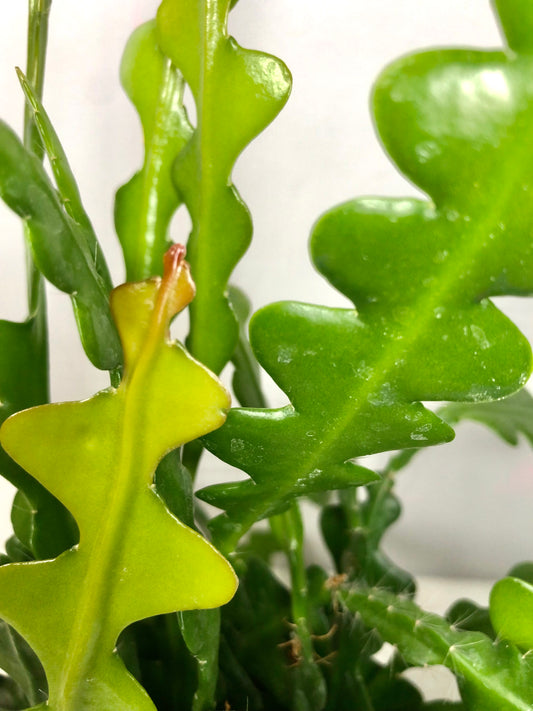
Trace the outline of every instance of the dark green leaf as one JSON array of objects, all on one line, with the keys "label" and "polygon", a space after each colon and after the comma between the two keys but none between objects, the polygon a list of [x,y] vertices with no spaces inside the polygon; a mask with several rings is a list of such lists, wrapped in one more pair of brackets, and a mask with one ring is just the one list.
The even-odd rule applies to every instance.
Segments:
[{"label": "dark green leaf", "polygon": [[513,577],[521,579],[528,583],[533,585],[533,562],[525,561],[526,562],[519,563],[512,567],[508,574],[509,577]]},{"label": "dark green leaf", "polygon": [[14,535],[6,541],[5,546],[6,553],[10,560],[10,562],[17,563],[35,560],[30,550]]},{"label": "dark green leaf", "polygon": [[372,676],[368,686],[368,693],[371,699],[373,711],[422,711],[424,707],[422,695],[418,689],[410,682],[398,674],[395,674],[393,669],[389,666],[383,666]]},{"label": "dark green leaf", "polygon": [[[0,473],[18,489],[12,513],[12,520],[17,537],[37,560],[55,557],[75,543],[77,539],[77,528],[66,508],[38,482],[17,464],[0,447]],[[33,316],[24,322],[18,323],[1,320],[0,328],[0,424],[13,413],[45,402],[47,398],[47,353],[41,337],[41,322],[39,317]]]},{"label": "dark green leaf", "polygon": [[220,633],[220,609],[212,610],[198,610],[178,613],[178,619],[181,632],[188,649],[197,662],[197,684],[193,700],[192,711],[209,711],[214,708],[216,687],[218,674],[218,660]]},{"label": "dark green leaf", "polygon": [[[289,594],[285,587],[279,583],[270,570],[263,562],[253,558],[249,558],[241,571],[239,588],[233,600],[222,609],[222,627],[224,638],[238,661],[255,687],[266,691],[266,696],[273,699],[282,706],[287,705],[290,697],[289,665],[295,661],[291,656],[291,646],[289,638],[290,628],[287,622],[291,615]],[[228,699],[233,709],[246,708],[245,690],[242,695],[239,689],[233,689]],[[220,660],[224,669],[224,659]]]},{"label": "dark green leaf", "polygon": [[27,105],[33,114],[33,122],[36,127],[50,163],[61,201],[65,211],[77,225],[87,244],[89,251],[93,256],[95,268],[106,288],[111,291],[112,283],[109,271],[102,251],[89,218],[83,206],[77,183],[71,169],[66,155],[50,119],[42,103],[22,72],[17,68],[18,76],[27,101]]},{"label": "dark green leaf", "polygon": [[235,368],[232,380],[233,390],[237,399],[242,406],[251,407],[266,407],[266,402],[260,386],[260,380],[259,367],[250,346],[247,335],[247,327],[251,309],[251,305],[244,292],[234,286],[230,286],[228,290],[228,298],[239,325],[239,338],[232,359],[233,364]]},{"label": "dark green leaf", "polygon": [[0,619],[0,667],[15,681],[25,697],[26,705],[18,708],[25,708],[27,704],[36,705],[45,700],[47,693],[47,684],[44,671],[37,657],[24,639],[11,627],[4,621]]},{"label": "dark green leaf", "polygon": [[27,226],[34,262],[46,278],[59,289],[71,295],[82,342],[88,356],[97,367],[110,370],[116,368],[122,361],[122,351],[118,336],[109,308],[109,284],[105,283],[97,268],[100,261],[96,252],[87,240],[86,234],[74,220],[66,213],[59,197],[39,160],[27,151],[12,130],[4,123],[0,121],[0,195],[6,204],[24,220]]}]

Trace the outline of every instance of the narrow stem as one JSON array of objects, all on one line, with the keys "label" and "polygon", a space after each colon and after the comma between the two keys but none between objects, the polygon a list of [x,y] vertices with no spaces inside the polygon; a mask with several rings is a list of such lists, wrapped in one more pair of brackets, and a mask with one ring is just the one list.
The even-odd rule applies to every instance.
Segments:
[{"label": "narrow stem", "polygon": [[269,520],[276,535],[283,543],[289,566],[291,581],[291,610],[292,620],[295,627],[294,635],[298,640],[300,648],[299,652],[304,660],[311,663],[314,661],[312,640],[308,624],[308,595],[307,580],[303,550],[304,533],[302,515],[297,501],[293,501],[288,511]]},{"label": "narrow stem", "polygon": [[[27,47],[26,74],[37,96],[41,99],[43,94],[44,79],[49,17],[52,0],[28,0],[28,24]],[[43,278],[34,263],[29,247],[26,246],[26,259],[28,303],[30,317],[34,317],[36,346],[36,352],[41,359],[44,373],[48,374],[48,334],[46,300]],[[24,146],[42,160],[44,154],[44,150],[34,122],[31,109],[25,101],[23,140]],[[25,223],[24,230],[27,245],[29,244],[28,228]],[[47,401],[49,385],[45,374],[45,388]]]},{"label": "narrow stem", "polygon": [[[29,0],[29,20],[28,25],[27,48],[26,76],[36,95],[41,99],[43,94],[49,16],[52,0]],[[32,108],[25,104],[24,115],[24,131],[23,138],[25,146],[41,159],[44,155],[44,149],[34,122]]]}]

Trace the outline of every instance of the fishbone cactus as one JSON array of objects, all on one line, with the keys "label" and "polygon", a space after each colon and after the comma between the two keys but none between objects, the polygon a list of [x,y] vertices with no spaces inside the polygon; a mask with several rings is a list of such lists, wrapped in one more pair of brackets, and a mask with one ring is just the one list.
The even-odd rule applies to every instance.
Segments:
[{"label": "fishbone cactus", "polygon": [[235,589],[235,576],[229,564],[201,536],[173,517],[152,487],[153,471],[166,452],[222,424],[229,402],[227,392],[207,370],[166,337],[170,319],[193,299],[194,287],[179,245],[167,252],[164,277],[121,286],[112,293],[112,308],[124,347],[125,369],[121,386],[101,392],[87,401],[40,406],[22,412],[5,421],[1,431],[2,446],[18,463],[30,472],[72,512],[80,529],[80,543],[53,560],[7,565],[0,569],[0,614],[26,638],[41,659],[48,679],[49,699],[39,707],[62,711],[79,711],[96,708],[117,711],[151,711],[155,708],[138,683],[129,675],[114,649],[120,631],[138,619],[173,611],[215,607],[229,601]]},{"label": "fishbone cactus", "polygon": [[502,398],[524,385],[532,369],[529,343],[487,297],[509,294],[524,295],[533,292],[533,173],[531,157],[533,114],[533,39],[529,3],[498,3],[509,38],[508,51],[436,50],[404,58],[383,72],[374,91],[374,110],[377,127],[388,153],[404,174],[430,195],[431,199],[365,198],[348,202],[328,212],[315,226],[310,246],[318,270],[355,304],[357,311],[288,302],[270,305],[256,314],[250,324],[251,344],[260,363],[289,397],[291,403],[280,409],[233,409],[224,427],[206,438],[206,446],[219,457],[249,474],[251,480],[204,489],[201,497],[227,511],[212,525],[229,550],[254,521],[301,493],[363,483],[360,470],[348,465],[351,458],[387,450],[435,444],[451,439],[451,429],[416,401],[481,401]]},{"label": "fishbone cactus", "polygon": [[198,116],[197,125],[189,141],[179,155],[174,167],[174,180],[191,216],[193,228],[188,245],[189,258],[199,293],[191,309],[191,329],[187,344],[192,354],[218,373],[232,356],[238,337],[238,325],[226,295],[229,276],[250,243],[252,230],[250,214],[230,180],[234,162],[246,145],[272,121],[286,102],[290,91],[290,75],[284,64],[274,56],[240,47],[227,31],[227,17],[232,3],[228,0],[163,0],[158,12],[159,46],[183,75],[194,96]]}]

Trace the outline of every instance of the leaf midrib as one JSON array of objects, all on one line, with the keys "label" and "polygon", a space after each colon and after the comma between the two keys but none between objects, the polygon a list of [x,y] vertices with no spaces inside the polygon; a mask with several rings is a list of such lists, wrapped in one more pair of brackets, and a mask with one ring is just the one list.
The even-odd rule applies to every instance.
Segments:
[{"label": "leaf midrib", "polygon": [[[116,640],[109,636],[115,633],[109,617],[109,610],[116,578],[116,562],[121,557],[131,521],[130,513],[136,499],[143,490],[141,477],[145,463],[142,441],[144,410],[139,407],[157,348],[164,328],[164,291],[161,287],[143,349],[131,374],[127,374],[118,390],[113,393],[116,403],[117,412],[122,414],[120,428],[121,433],[116,477],[113,482],[113,491],[106,506],[102,509],[98,534],[92,543],[84,543],[82,534],[78,554],[83,555],[87,545],[88,567],[82,583],[82,590],[61,676],[58,698],[55,702],[59,711],[78,711],[77,701],[87,677],[86,671],[94,664],[101,653],[107,651],[111,653]],[[100,634],[93,634],[97,627]]]},{"label": "leaf midrib", "polygon": [[[497,217],[508,203],[517,186],[522,183],[521,177],[526,170],[523,166],[533,164],[533,131],[526,144],[516,141],[514,150],[506,153],[505,171],[500,170],[500,175],[508,176],[514,174],[512,178],[500,182],[507,187],[500,192],[499,200],[493,200],[484,214],[484,218],[475,222],[476,229],[470,221],[471,228],[469,233],[473,238],[465,240],[454,261],[449,260],[447,269],[443,267],[440,273],[440,287],[430,291],[431,299],[427,300],[427,292],[422,293],[412,308],[418,315],[417,319],[411,322],[411,327],[402,332],[403,337],[398,348],[395,342],[389,342],[389,346],[374,367],[374,372],[383,374],[366,381],[362,384],[358,381],[357,387],[350,391],[345,401],[345,406],[336,420],[339,424],[334,429],[325,431],[325,435],[312,453],[297,470],[291,470],[291,478],[287,483],[279,482],[276,497],[268,500],[263,507],[263,512],[269,508],[273,500],[280,499],[290,494],[294,486],[294,482],[316,468],[316,463],[349,428],[367,402],[369,396],[379,391],[388,380],[394,364],[404,351],[413,352],[412,346],[426,329],[427,325],[434,317],[434,310],[450,297],[467,260],[479,255],[485,247],[485,241],[492,231],[490,227],[498,222]],[[240,531],[231,537],[233,545],[237,543],[236,536],[241,537],[255,521],[257,516],[245,516],[241,521]],[[435,207],[435,218],[445,218],[445,207]],[[499,238],[492,241],[495,246],[505,236],[499,233]],[[515,172],[512,168],[518,164],[521,168]],[[417,402],[412,400],[405,400],[405,404]],[[366,328],[371,328],[373,324],[365,324]],[[355,400],[356,406],[351,405]]]}]

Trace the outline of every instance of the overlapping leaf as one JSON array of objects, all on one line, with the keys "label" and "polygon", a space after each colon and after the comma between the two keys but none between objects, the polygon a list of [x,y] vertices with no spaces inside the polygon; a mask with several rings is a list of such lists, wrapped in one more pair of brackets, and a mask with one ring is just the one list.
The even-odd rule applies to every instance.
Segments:
[{"label": "overlapping leaf", "polygon": [[[39,160],[26,149],[12,130],[4,123],[0,121],[0,196],[9,207],[25,221],[32,254],[38,268],[47,279],[59,289],[71,295],[83,346],[92,363],[102,369],[113,369],[121,365],[122,359],[120,341],[110,313],[108,300],[111,283],[105,262],[91,226],[81,206],[79,195],[62,149],[43,108],[27,83],[23,82],[26,93],[40,113],[38,127],[48,136],[44,146],[54,149],[52,165],[64,180],[58,181],[58,193]],[[75,212],[70,209],[73,203]]]},{"label": "overlapping leaf", "polygon": [[127,625],[142,618],[178,610],[217,606],[229,600],[235,589],[234,575],[226,561],[200,536],[173,517],[152,487],[154,467],[166,452],[222,424],[229,397],[217,380],[178,345],[166,342],[169,319],[192,299],[193,287],[178,250],[171,251],[163,278],[123,286],[113,292],[112,303],[125,353],[125,376],[119,388],[106,390],[86,402],[45,405],[16,414],[4,423],[1,434],[3,446],[19,464],[29,471],[72,512],[80,528],[80,544],[50,561],[0,567],[0,615],[23,635],[37,653],[45,669],[50,692],[47,708],[57,711],[80,711],[91,708],[111,708],[115,711],[154,710],[152,702],[128,673],[114,650],[118,635]]},{"label": "overlapping leaf", "polygon": [[[267,513],[274,503],[311,485],[317,472],[330,472],[351,458],[385,450],[434,444],[450,439],[453,433],[443,422],[415,402],[421,400],[483,401],[507,396],[525,384],[531,368],[530,346],[516,328],[486,297],[507,294],[529,294],[533,289],[533,58],[529,53],[440,50],[406,57],[387,69],[377,83],[374,95],[375,118],[383,143],[400,170],[430,195],[431,200],[366,198],[344,204],[321,217],[312,236],[312,255],[319,270],[356,305],[357,312],[291,303],[274,304],[257,313],[250,324],[251,344],[261,364],[287,394],[291,404],[279,410],[232,410],[225,427],[207,439],[207,446],[221,458],[249,473],[251,481],[206,490],[200,495],[228,512],[214,524],[222,537],[234,540],[258,517]],[[331,475],[328,486],[339,487],[343,482]]]},{"label": "overlapping leaf", "polygon": [[[35,556],[41,558],[53,557],[75,542],[76,527],[67,511],[45,488],[18,465],[0,447],[0,474],[10,481],[18,490],[12,515],[15,532],[24,545]],[[0,424],[13,413],[28,407],[45,402],[47,397],[47,356],[43,349],[38,317],[33,316],[21,323],[0,320]]]},{"label": "overlapping leaf", "polygon": [[505,441],[511,445],[517,445],[521,434],[533,445],[533,397],[528,390],[524,389],[504,400],[487,403],[452,403],[438,410],[438,415],[451,425],[455,425],[458,421],[471,420],[479,422],[491,428]]},{"label": "overlapping leaf", "polygon": [[288,71],[281,61],[267,54],[242,48],[227,33],[227,16],[230,6],[229,0],[163,0],[158,15],[159,43],[163,51],[182,73],[194,96],[197,112],[197,125],[191,139],[177,160],[174,173],[175,182],[191,214],[193,229],[188,246],[188,255],[198,292],[191,310],[191,331],[187,344],[191,352],[215,372],[219,372],[232,356],[238,337],[238,326],[225,294],[229,276],[248,246],[251,236],[251,221],[248,211],[231,182],[231,172],[238,156],[248,143],[272,121],[286,101],[290,90],[290,79]]},{"label": "overlapping leaf", "polygon": [[157,44],[155,21],[149,21],[134,31],[126,46],[121,65],[121,78],[123,86],[138,112],[143,127],[145,151],[144,166],[117,192],[115,207],[115,223],[124,254],[128,280],[132,281],[150,277],[160,272],[163,255],[168,246],[168,231],[170,220],[181,202],[171,179],[171,165],[192,134],[182,102],[184,86],[183,78],[172,64],[162,53]]}]

